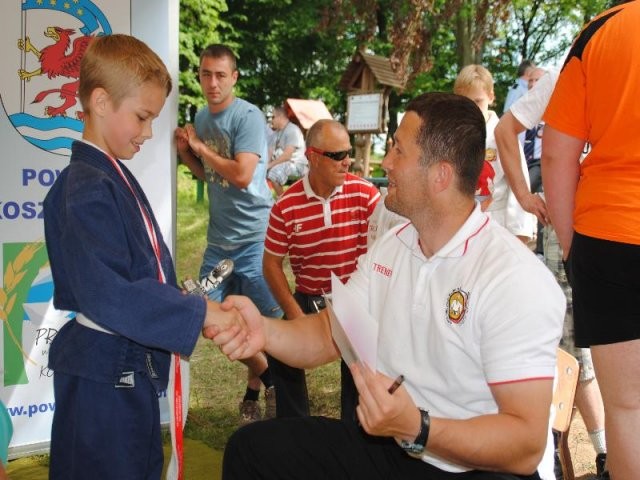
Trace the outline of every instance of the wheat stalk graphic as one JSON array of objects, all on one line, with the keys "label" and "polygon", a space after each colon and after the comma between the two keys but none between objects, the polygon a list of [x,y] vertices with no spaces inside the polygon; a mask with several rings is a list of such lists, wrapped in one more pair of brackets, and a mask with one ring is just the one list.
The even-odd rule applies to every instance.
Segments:
[{"label": "wheat stalk graphic", "polygon": [[26,245],[20,252],[13,261],[9,262],[4,273],[4,287],[0,287],[0,319],[4,322],[6,331],[15,345],[26,359],[36,366],[36,362],[29,357],[22,347],[21,343],[16,336],[11,327],[8,320],[10,314],[14,307],[17,294],[17,288],[27,272],[26,266],[33,258],[38,251],[44,245],[41,243],[32,243]]}]

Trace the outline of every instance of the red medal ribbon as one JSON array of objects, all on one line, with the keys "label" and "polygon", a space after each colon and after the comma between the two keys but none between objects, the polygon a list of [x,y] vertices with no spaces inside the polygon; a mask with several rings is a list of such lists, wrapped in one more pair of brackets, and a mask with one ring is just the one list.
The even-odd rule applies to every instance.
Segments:
[{"label": "red medal ribbon", "polygon": [[[174,402],[174,431],[172,432],[176,445],[176,452],[178,467],[178,480],[183,480],[183,451],[182,398],[182,389],[180,359],[180,355],[174,352],[174,390],[173,394]],[[166,278],[161,266],[161,251],[157,236],[152,221],[145,207],[144,208],[121,167],[115,159],[108,155],[107,156],[116,170],[122,178],[128,187],[136,201],[144,221],[145,225],[157,262],[158,280],[162,283],[166,283]]]}]

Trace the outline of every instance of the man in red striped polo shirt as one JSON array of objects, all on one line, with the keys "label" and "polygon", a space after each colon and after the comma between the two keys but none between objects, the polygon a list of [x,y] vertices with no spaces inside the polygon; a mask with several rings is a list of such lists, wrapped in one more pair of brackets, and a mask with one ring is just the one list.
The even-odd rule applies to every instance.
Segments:
[{"label": "man in red striped polo shirt", "polygon": [[[267,231],[263,261],[264,276],[274,296],[282,308],[287,319],[292,319],[325,307],[321,294],[331,292],[331,272],[335,273],[344,283],[356,268],[356,259],[367,250],[368,220],[381,195],[373,184],[347,172],[352,161],[349,133],[342,124],[333,120],[320,120],[309,129],[306,141],[306,153],[309,163],[309,172],[286,191],[272,208]],[[290,367],[270,357],[269,362],[276,389],[276,417],[309,416],[309,404],[304,370]],[[348,367],[342,364],[342,418],[354,419],[356,394]],[[283,268],[283,260],[288,253],[295,280],[295,292],[291,293]]]}]

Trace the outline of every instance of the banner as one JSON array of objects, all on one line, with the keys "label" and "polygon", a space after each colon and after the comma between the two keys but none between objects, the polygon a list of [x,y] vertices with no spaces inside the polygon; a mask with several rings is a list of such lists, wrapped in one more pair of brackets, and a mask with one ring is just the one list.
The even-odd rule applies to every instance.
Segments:
[{"label": "banner", "polygon": [[[54,407],[52,372],[46,367],[49,345],[62,325],[75,316],[74,312],[57,312],[52,305],[53,284],[44,239],[42,203],[47,192],[69,160],[71,143],[82,136],[83,112],[77,97],[79,61],[91,37],[116,33],[133,34],[151,46],[167,64],[177,87],[177,0],[127,0],[4,0],[0,9],[0,49],[3,67],[0,71],[0,211],[0,375],[0,396],[12,419],[14,432],[10,448],[10,458],[47,450]],[[172,245],[175,208],[175,161],[172,148],[172,134],[177,116],[177,94],[175,89],[154,125],[154,137],[128,165],[140,181],[152,204],[165,238]],[[163,405],[165,421],[168,417]]]}]

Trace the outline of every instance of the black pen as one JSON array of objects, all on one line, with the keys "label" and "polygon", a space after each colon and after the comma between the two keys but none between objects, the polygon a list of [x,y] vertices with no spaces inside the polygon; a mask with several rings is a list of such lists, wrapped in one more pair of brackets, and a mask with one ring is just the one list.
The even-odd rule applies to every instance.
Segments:
[{"label": "black pen", "polygon": [[399,375],[388,389],[388,394],[393,394],[401,385],[404,381],[404,379],[405,379],[403,375]]}]

